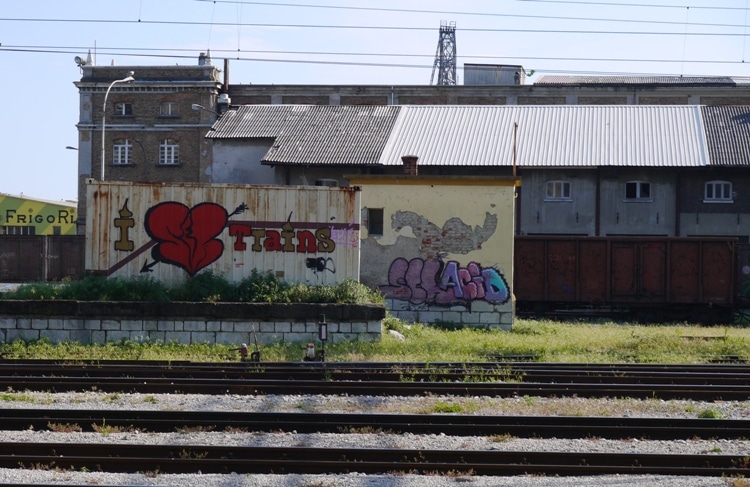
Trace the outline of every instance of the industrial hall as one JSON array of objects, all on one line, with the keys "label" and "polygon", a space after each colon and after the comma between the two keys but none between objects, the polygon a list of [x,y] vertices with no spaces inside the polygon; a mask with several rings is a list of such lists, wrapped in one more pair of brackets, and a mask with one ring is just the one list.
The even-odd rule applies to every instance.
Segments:
[{"label": "industrial hall", "polygon": [[466,84],[450,86],[254,85],[230,82],[227,60],[221,70],[203,53],[194,65],[160,66],[83,66],[80,82],[79,151],[79,234],[86,216],[85,182],[88,178],[116,181],[347,186],[350,177],[361,175],[394,175],[403,173],[402,156],[417,156],[418,174],[446,177],[515,177],[523,181],[517,189],[514,231],[516,235],[561,234],[581,235],[734,236],[746,242],[750,233],[748,119],[750,115],[750,82],[729,77],[545,76],[528,85],[521,66],[466,66]]}]

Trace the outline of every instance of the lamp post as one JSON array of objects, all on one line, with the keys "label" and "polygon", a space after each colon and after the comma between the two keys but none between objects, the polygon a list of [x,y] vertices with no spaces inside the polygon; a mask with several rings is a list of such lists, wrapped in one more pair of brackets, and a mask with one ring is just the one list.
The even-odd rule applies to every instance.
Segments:
[{"label": "lamp post", "polygon": [[201,110],[204,111],[214,114],[217,118],[221,116],[222,115],[218,112],[213,110],[205,107],[199,104],[192,104],[191,106],[192,110],[199,111]]},{"label": "lamp post", "polygon": [[101,181],[104,181],[105,161],[105,140],[106,118],[106,110],[108,94],[113,86],[118,83],[129,82],[134,81],[134,72],[131,70],[125,78],[113,81],[109,86],[105,94],[102,111],[102,139],[101,162]]}]

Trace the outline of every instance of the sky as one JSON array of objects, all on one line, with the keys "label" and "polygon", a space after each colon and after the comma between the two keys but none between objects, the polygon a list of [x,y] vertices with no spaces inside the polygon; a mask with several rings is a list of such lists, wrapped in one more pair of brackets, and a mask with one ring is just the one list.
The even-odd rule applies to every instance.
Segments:
[{"label": "sky", "polygon": [[196,65],[199,53],[210,51],[213,63],[221,69],[225,58],[230,60],[231,84],[348,84],[430,85],[441,24],[455,22],[457,82],[463,84],[463,63],[522,65],[527,73],[526,85],[550,74],[729,76],[750,77],[749,13],[750,0],[459,0],[271,0],[263,2],[240,0],[3,0],[0,9],[0,91],[2,95],[0,126],[0,193],[52,200],[77,200],[77,151],[77,128],[79,95],[74,83],[82,75],[73,58],[91,53],[96,65]]}]

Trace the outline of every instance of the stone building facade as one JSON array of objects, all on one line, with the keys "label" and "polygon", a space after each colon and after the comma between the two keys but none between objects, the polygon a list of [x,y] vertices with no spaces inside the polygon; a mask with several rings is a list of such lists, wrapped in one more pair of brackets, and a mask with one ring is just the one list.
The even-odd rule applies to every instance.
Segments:
[{"label": "stone building facade", "polygon": [[[83,235],[86,216],[86,179],[151,182],[211,182],[205,170],[207,149],[204,137],[217,116],[217,102],[221,86],[218,69],[201,57],[203,64],[190,66],[82,66],[82,79],[76,83],[80,96],[78,155],[78,233]],[[134,80],[129,82],[120,82],[132,71]],[[106,141],[102,141],[103,125]],[[193,105],[203,107],[194,110]]]}]

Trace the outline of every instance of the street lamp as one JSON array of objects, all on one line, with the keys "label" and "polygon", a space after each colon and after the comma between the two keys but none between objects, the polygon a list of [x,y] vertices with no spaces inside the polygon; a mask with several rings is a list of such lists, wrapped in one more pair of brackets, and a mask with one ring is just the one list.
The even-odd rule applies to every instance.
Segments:
[{"label": "street lamp", "polygon": [[201,110],[206,111],[215,115],[218,117],[222,115],[221,114],[215,111],[205,107],[199,104],[192,104],[191,106],[192,110],[198,111]]},{"label": "street lamp", "polygon": [[102,139],[101,162],[101,180],[104,181],[105,161],[105,142],[106,114],[107,98],[110,91],[113,86],[118,83],[126,82],[130,82],[134,80],[134,72],[130,70],[125,78],[113,81],[109,86],[105,94],[103,105],[102,122]]}]

